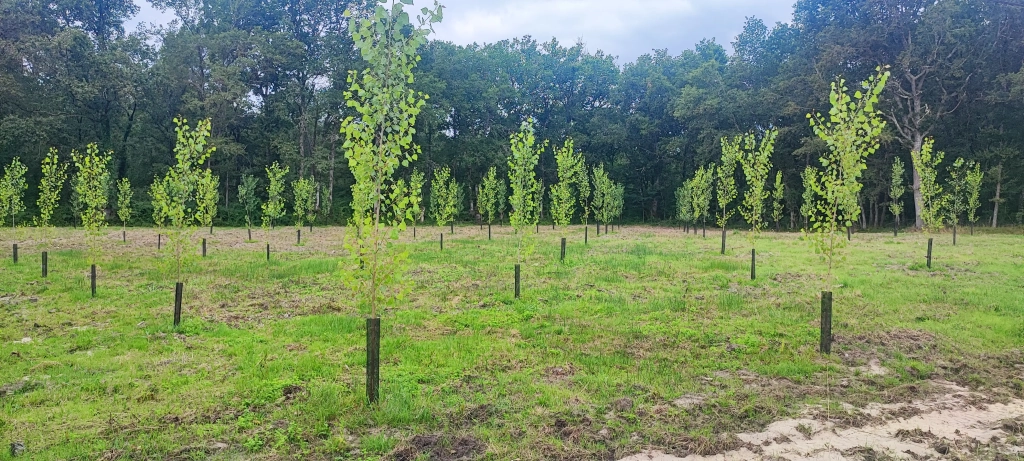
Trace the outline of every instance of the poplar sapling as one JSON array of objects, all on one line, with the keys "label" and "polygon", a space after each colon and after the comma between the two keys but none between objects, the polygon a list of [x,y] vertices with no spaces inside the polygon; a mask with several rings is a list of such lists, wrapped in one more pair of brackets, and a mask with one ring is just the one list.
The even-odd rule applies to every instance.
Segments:
[{"label": "poplar sapling", "polygon": [[944,157],[944,152],[934,152],[934,139],[926,138],[920,151],[913,151],[911,155],[914,167],[920,178],[920,189],[922,200],[922,209],[920,215],[925,231],[939,231],[943,226],[943,210],[945,203],[945,198],[943,194],[943,188],[938,181],[938,167]]},{"label": "poplar sapling", "polygon": [[971,234],[973,235],[974,226],[978,219],[977,211],[980,206],[980,196],[981,186],[984,178],[984,174],[979,163],[974,163],[973,168],[969,169],[966,176],[967,188],[967,209],[966,207],[968,221],[971,226]]},{"label": "poplar sapling", "polygon": [[829,148],[820,158],[822,169],[805,171],[805,184],[811,192],[812,204],[809,214],[810,229],[805,231],[816,253],[820,254],[827,266],[826,283],[830,283],[833,267],[843,258],[839,251],[846,243],[844,232],[861,213],[858,196],[862,188],[860,178],[866,167],[866,158],[879,148],[879,138],[885,127],[885,122],[876,107],[879,97],[885,86],[889,73],[878,68],[878,73],[861,84],[861,90],[850,95],[844,79],[831,83],[830,100],[831,108],[827,117],[819,113],[806,115],[814,132]]},{"label": "poplar sapling", "polygon": [[19,158],[15,157],[5,169],[3,177],[0,180],[0,221],[6,222],[6,219],[10,219],[12,229],[15,229],[16,219],[17,215],[26,209],[23,200],[24,193],[27,188],[25,177],[28,168],[21,162]]},{"label": "poplar sapling", "polygon": [[124,232],[128,223],[131,219],[133,213],[132,210],[132,201],[133,193],[129,179],[122,177],[117,183],[117,214],[122,223],[122,231]]},{"label": "poplar sapling", "polygon": [[902,198],[906,191],[904,183],[905,167],[903,162],[898,157],[893,160],[889,194],[890,197],[889,208],[894,217],[894,236],[899,225],[899,220],[904,208]]},{"label": "poplar sapling", "polygon": [[777,171],[773,188],[771,193],[772,201],[772,218],[775,224],[776,232],[780,231],[780,222],[784,214],[786,191],[782,171]]},{"label": "poplar sapling", "polygon": [[245,218],[247,229],[251,230],[253,226],[253,216],[260,204],[257,192],[259,181],[257,177],[250,175],[243,175],[238,187],[238,200],[243,206],[245,213]]},{"label": "poplar sapling", "polygon": [[285,206],[283,194],[285,186],[284,177],[289,171],[289,166],[281,167],[276,160],[273,164],[265,168],[268,181],[267,190],[267,201],[261,205],[262,215],[262,224],[268,244],[269,244],[269,232],[274,226],[275,221],[284,216],[285,212]]},{"label": "poplar sapling", "polygon": [[697,169],[692,179],[691,196],[694,219],[700,221],[702,226],[702,234],[706,237],[706,221],[710,214],[710,208],[712,200],[714,175],[716,168],[715,164],[711,164],[706,167],[702,166]]},{"label": "poplar sapling", "polygon": [[88,234],[89,258],[89,264],[95,264],[98,256],[99,248],[97,240],[101,229],[106,225],[104,211],[108,204],[109,176],[108,166],[111,160],[111,152],[101,153],[96,143],[89,143],[84,154],[72,151],[72,160],[76,168],[75,180],[73,186],[78,195],[82,207],[80,219]]}]

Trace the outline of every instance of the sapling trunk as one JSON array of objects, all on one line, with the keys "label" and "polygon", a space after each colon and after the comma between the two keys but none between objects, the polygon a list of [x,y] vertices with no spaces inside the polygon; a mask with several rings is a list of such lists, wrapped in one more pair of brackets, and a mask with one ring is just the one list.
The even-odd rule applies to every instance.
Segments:
[{"label": "sapling trunk", "polygon": [[454,234],[454,222],[453,222],[451,223],[450,224],[450,234]]},{"label": "sapling trunk", "polygon": [[252,240],[251,232],[251,228],[249,228],[247,229],[248,233],[248,240]]}]

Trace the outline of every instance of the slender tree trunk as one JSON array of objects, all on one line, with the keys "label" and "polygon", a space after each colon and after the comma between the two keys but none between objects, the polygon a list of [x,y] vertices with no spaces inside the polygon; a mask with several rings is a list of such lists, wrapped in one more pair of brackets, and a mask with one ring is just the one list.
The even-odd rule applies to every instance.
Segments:
[{"label": "slender tree trunk", "polygon": [[1002,163],[997,167],[996,174],[996,185],[995,198],[993,199],[994,205],[993,217],[992,222],[992,227],[996,229],[998,222],[999,207],[1001,200],[1001,193],[1002,171]]},{"label": "slender tree trunk", "polygon": [[[913,165],[912,170],[913,182],[912,186],[914,198],[915,210],[915,227],[920,230],[923,226],[923,221],[921,217],[921,211],[923,208],[923,196],[921,190],[921,178],[918,172],[917,165]],[[914,133],[913,144],[913,151],[918,152],[923,148],[924,136],[921,132]]]}]

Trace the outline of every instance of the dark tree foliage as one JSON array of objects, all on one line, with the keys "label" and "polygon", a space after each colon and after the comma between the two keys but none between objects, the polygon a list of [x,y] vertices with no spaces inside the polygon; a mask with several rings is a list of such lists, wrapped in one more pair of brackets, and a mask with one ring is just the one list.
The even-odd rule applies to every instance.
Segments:
[{"label": "dark tree foliage", "polygon": [[[475,219],[475,190],[491,165],[503,176],[509,137],[528,116],[534,119],[538,137],[559,144],[570,136],[592,166],[603,162],[612,179],[625,185],[625,217],[654,222],[672,217],[676,190],[700,166],[720,159],[720,137],[778,129],[773,165],[784,173],[791,196],[799,198],[801,173],[825,149],[806,124],[805,113],[827,110],[828,84],[840,76],[860,82],[882,64],[893,72],[881,104],[890,123],[879,152],[869,159],[862,194],[862,226],[886,226],[891,163],[897,156],[910,167],[910,151],[929,135],[948,157],[979,161],[986,172],[980,221],[991,222],[996,188],[1000,191],[999,223],[1013,223],[1024,193],[1024,1],[967,0],[797,0],[791,22],[769,25],[751,16],[728,46],[706,39],[675,56],[658,49],[625,64],[582,43],[567,44],[525,36],[488,44],[462,46],[435,40],[422,48],[415,87],[431,96],[417,123],[416,141],[422,148],[422,169],[448,166],[469,195],[463,219]],[[351,180],[338,137],[340,120],[348,114],[342,96],[347,72],[360,64],[347,29],[351,16],[365,15],[371,0],[149,0],[157,7],[174,11],[177,20],[159,29],[126,30],[124,25],[139,9],[131,0],[0,0],[0,165],[18,156],[29,166],[26,204],[35,204],[40,162],[52,146],[58,148],[63,159],[92,141],[113,152],[112,176],[128,178],[142,193],[155,176],[173,163],[174,116],[211,120],[218,154],[210,167],[223,185],[221,219],[236,225],[245,220],[234,194],[243,174],[259,175],[265,165],[278,161],[290,167],[290,180],[309,176],[326,187],[316,205],[328,223],[347,220]],[[554,157],[549,150],[541,156],[538,173],[546,185],[557,181]],[[904,222],[914,222],[914,193],[908,191]],[[56,222],[70,222],[67,188]],[[799,208],[798,199],[788,199],[786,215]]]}]

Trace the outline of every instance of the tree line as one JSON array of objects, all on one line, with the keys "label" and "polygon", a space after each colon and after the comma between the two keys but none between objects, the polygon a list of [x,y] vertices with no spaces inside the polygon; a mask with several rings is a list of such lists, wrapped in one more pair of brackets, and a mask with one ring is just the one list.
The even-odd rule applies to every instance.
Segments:
[{"label": "tree line", "polygon": [[[801,227],[806,205],[805,172],[829,147],[807,124],[807,113],[829,112],[830,84],[840,77],[859,83],[886,65],[891,75],[878,99],[885,122],[876,154],[866,158],[855,221],[862,227],[889,226],[895,217],[919,225],[958,206],[935,207],[933,183],[955,190],[967,164],[981,179],[976,220],[1005,224],[1024,220],[1024,10],[1018,2],[981,0],[798,0],[791,22],[769,25],[750,17],[729,48],[709,38],[674,56],[660,49],[618,66],[614,57],[580,43],[569,45],[526,37],[467,47],[431,39],[422,46],[413,90],[428,95],[413,128],[412,142],[421,146],[418,168],[432,178],[449,174],[455,196],[446,203],[453,220],[487,220],[487,179],[509,177],[510,138],[531,118],[537,139],[573,141],[539,154],[537,168],[543,218],[563,222],[568,196],[579,197],[582,175],[593,188],[595,172],[574,173],[569,153],[586,152],[587,163],[622,186],[622,214],[629,220],[657,221],[677,218],[683,195],[705,200],[687,181],[717,176],[717,169],[733,162],[744,174],[734,176],[736,195],[772,191],[771,206],[742,220],[761,228],[760,216],[768,214],[779,227]],[[152,195],[150,185],[176,164],[174,118],[211,121],[209,142],[219,153],[205,160],[205,194],[221,207],[211,218],[224,223],[252,225],[252,195],[262,203],[271,202],[265,168],[276,163],[283,173],[277,181],[282,200],[302,202],[304,221],[345,222],[353,216],[353,175],[345,159],[344,120],[358,113],[345,103],[349,72],[366,67],[349,29],[352,20],[371,16],[373,3],[356,1],[284,0],[195,2],[159,0],[152,4],[175,11],[176,22],[162,27],[126,30],[124,25],[139,9],[129,0],[95,2],[0,0],[0,164],[11,165],[15,157],[28,167],[24,184],[41,185],[45,161],[54,147],[58,164],[71,164],[71,150],[85,151],[90,143],[110,155],[109,202],[117,195],[114,185],[125,178],[139,196]],[[721,140],[750,135],[760,142],[772,134],[770,168],[733,160]],[[44,187],[25,187],[25,206],[14,214],[39,216]],[[964,160],[933,165],[934,180],[920,172],[937,154]],[[52,220],[69,225],[76,215],[73,206],[57,208]],[[73,205],[80,200],[68,186],[56,200]],[[738,225],[744,213],[727,213],[714,220]],[[136,213],[151,214],[152,200],[135,200]],[[396,173],[412,182],[412,168],[399,165]],[[752,214],[752,201],[738,209]],[[302,180],[299,189],[284,186]]]}]

